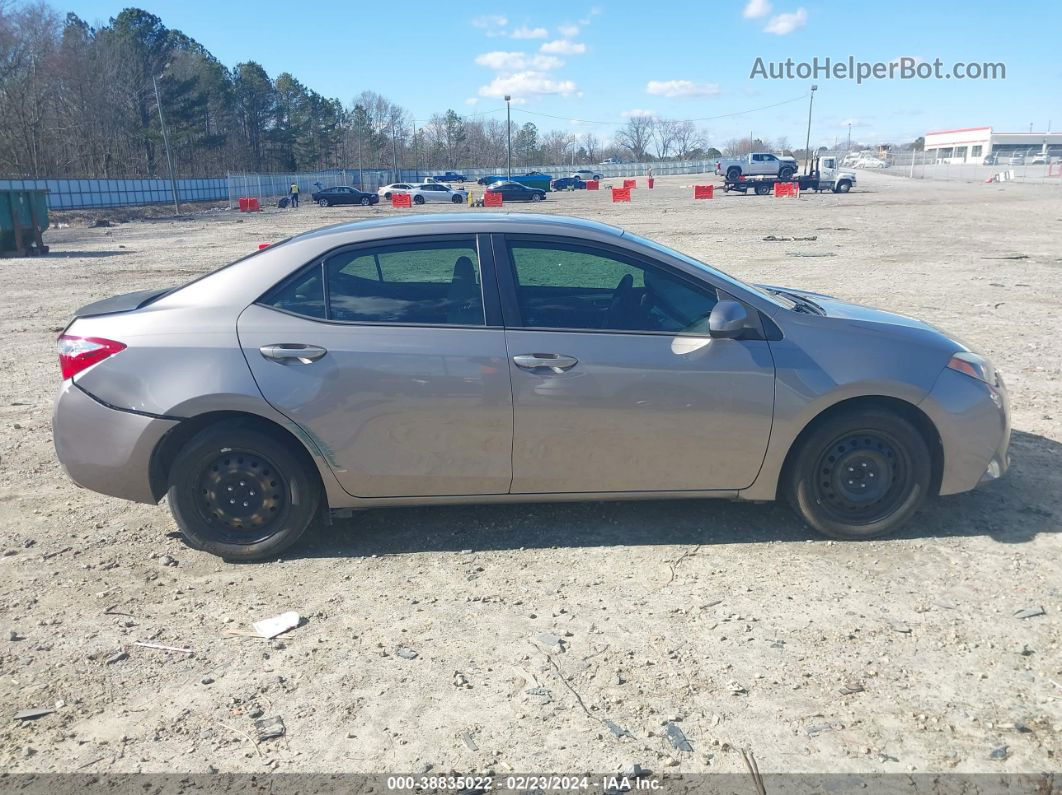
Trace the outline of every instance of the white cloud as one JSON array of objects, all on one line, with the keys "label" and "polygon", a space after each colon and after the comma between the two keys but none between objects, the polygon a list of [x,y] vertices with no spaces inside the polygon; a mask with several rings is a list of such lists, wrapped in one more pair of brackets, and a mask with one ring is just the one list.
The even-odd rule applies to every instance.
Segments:
[{"label": "white cloud", "polygon": [[743,11],[743,16],[750,19],[755,18],[760,18],[766,16],[770,13],[772,7],[769,0],[749,0]]},{"label": "white cloud", "polygon": [[472,20],[472,25],[477,28],[486,29],[502,27],[508,24],[508,20],[505,16],[488,14],[476,18]]},{"label": "white cloud", "polygon": [[529,55],[523,52],[493,51],[477,55],[474,63],[498,71],[508,72],[529,71],[548,71],[556,69],[563,65],[563,61],[555,56],[545,55]]},{"label": "white cloud", "polygon": [[515,39],[542,39],[548,37],[548,31],[542,27],[531,28],[526,26],[522,26],[512,31],[509,35]]},{"label": "white cloud", "polygon": [[656,114],[654,110],[634,108],[623,112],[620,115],[625,118],[640,117],[654,117]]},{"label": "white cloud", "polygon": [[780,35],[786,35],[806,25],[807,17],[807,11],[803,8],[799,8],[796,12],[780,14],[771,18],[764,29],[764,32]]},{"label": "white cloud", "polygon": [[646,92],[652,95],[667,97],[697,97],[716,96],[721,92],[718,84],[704,83],[697,83],[687,80],[678,80],[660,81],[652,80],[647,83]]},{"label": "white cloud", "polygon": [[568,96],[576,92],[576,84],[570,80],[553,80],[545,73],[538,71],[523,71],[512,74],[498,75],[488,84],[480,87],[478,91],[479,95],[485,97],[501,97],[508,94],[517,97],[529,95],[557,95]]},{"label": "white cloud", "polygon": [[465,105],[473,105],[477,104],[479,100],[478,97],[469,97],[465,99]]},{"label": "white cloud", "polygon": [[567,39],[560,39],[545,43],[540,47],[540,51],[544,53],[549,53],[571,55],[583,54],[586,50],[586,45],[582,43],[574,42]]},{"label": "white cloud", "polygon": [[573,24],[565,24],[558,26],[557,31],[565,38],[573,38],[578,35],[580,31],[580,26]]}]

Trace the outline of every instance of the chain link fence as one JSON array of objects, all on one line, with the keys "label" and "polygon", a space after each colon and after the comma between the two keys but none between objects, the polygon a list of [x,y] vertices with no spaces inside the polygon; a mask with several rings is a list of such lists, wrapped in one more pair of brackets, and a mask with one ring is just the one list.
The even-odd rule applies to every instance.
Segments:
[{"label": "chain link fence", "polygon": [[1034,152],[1029,154],[1001,152],[988,158],[980,157],[959,163],[949,158],[942,159],[930,152],[907,150],[892,151],[883,156],[877,152],[846,152],[842,150],[823,156],[834,156],[843,168],[877,171],[892,176],[919,179],[973,183],[993,181],[1000,174],[1000,181],[1062,185],[1062,154]]}]

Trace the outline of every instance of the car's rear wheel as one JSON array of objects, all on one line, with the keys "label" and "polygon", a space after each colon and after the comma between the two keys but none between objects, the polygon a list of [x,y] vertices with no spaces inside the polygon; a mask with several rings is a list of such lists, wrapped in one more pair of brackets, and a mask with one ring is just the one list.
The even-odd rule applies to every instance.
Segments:
[{"label": "car's rear wheel", "polygon": [[365,196],[360,199],[360,204],[363,206],[369,206],[371,203],[371,198],[367,196]]},{"label": "car's rear wheel", "polygon": [[779,170],[778,176],[781,180],[786,181],[791,179],[795,173],[795,169],[791,167],[784,167]]},{"label": "car's rear wheel", "polygon": [[423,205],[425,202],[425,198],[419,195],[413,196],[413,203],[419,205]]},{"label": "car's rear wheel", "polygon": [[871,408],[847,411],[828,418],[814,427],[802,442],[783,477],[783,489],[790,504],[813,528],[830,537],[845,539],[874,538],[897,529],[912,517],[928,494],[931,482],[931,454],[922,434],[907,420],[888,410]]},{"label": "car's rear wheel", "polygon": [[755,193],[758,195],[765,195],[770,193],[771,189],[769,185],[765,184],[760,184],[755,186]]},{"label": "car's rear wheel", "polygon": [[726,180],[732,182],[736,182],[740,178],[741,174],[740,168],[735,166],[728,169],[726,173]]},{"label": "car's rear wheel", "polygon": [[465,201],[461,195],[454,195],[452,198],[452,203],[457,204],[461,204]]},{"label": "car's rear wheel", "polygon": [[384,195],[384,199],[389,201],[392,197],[392,193],[387,191]]},{"label": "car's rear wheel", "polygon": [[326,208],[330,206],[330,201],[327,199],[323,198],[318,201],[319,206],[324,207]]},{"label": "car's rear wheel", "polygon": [[173,516],[189,546],[232,560],[257,560],[273,557],[296,542],[317,516],[321,501],[321,488],[319,480],[304,457],[289,445],[259,430],[233,425],[217,425],[205,429],[188,441],[175,458],[171,472],[168,501]]}]

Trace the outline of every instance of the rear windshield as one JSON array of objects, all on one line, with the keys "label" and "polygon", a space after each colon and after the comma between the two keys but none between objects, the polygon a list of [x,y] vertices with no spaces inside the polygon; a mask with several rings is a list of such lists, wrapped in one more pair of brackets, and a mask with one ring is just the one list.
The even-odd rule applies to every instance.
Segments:
[{"label": "rear windshield", "polygon": [[269,244],[266,248],[262,248],[251,252],[235,260],[200,275],[189,281],[159,293],[158,295],[152,297],[142,304],[141,307],[146,306],[180,290],[190,286],[207,277],[224,270],[232,266],[250,259],[260,254],[268,249],[271,249],[289,242],[293,238],[289,237],[275,243]]}]

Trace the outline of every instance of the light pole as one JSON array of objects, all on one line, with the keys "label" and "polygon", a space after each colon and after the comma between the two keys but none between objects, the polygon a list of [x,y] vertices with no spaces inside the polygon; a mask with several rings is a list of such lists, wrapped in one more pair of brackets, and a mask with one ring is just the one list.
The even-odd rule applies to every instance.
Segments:
[{"label": "light pole", "polygon": [[817,84],[812,84],[809,101],[809,109],[807,133],[805,150],[806,152],[806,164],[805,173],[810,175],[810,135],[812,112],[814,93],[817,89]]},{"label": "light pole", "polygon": [[846,153],[851,150],[851,136],[852,124],[850,121],[848,124],[848,138],[846,150]]},{"label": "light pole", "polygon": [[392,146],[393,162],[394,180],[399,182],[400,178],[398,173],[397,156],[397,149],[396,126],[394,117],[393,115],[391,120],[392,126]]},{"label": "light pole", "polygon": [[[152,73],[152,81],[158,109],[168,168],[171,185],[171,189],[175,212],[175,216],[180,214],[178,192],[175,176],[174,165],[171,154],[166,125],[164,119],[156,76]],[[170,65],[168,62],[163,69],[163,74]]]},{"label": "light pole", "polygon": [[510,104],[511,96],[506,94],[504,98],[507,104],[507,178],[511,180],[512,176],[512,156],[511,133],[511,108]]}]

